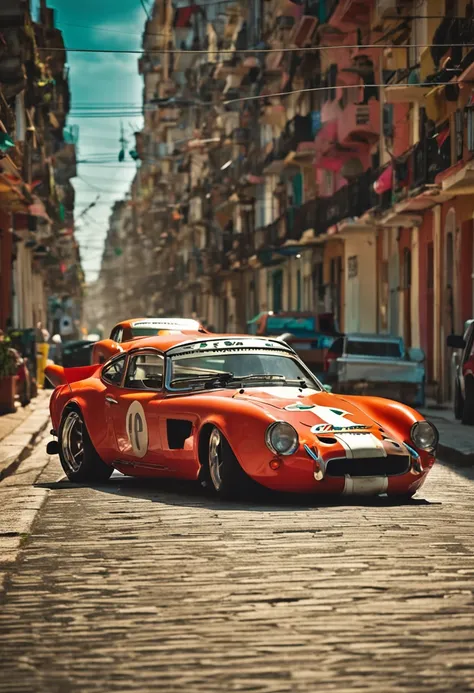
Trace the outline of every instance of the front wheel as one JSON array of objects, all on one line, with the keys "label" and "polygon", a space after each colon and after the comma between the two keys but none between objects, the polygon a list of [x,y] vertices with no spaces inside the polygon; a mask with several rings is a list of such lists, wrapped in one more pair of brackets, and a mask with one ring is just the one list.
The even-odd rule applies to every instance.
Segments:
[{"label": "front wheel", "polygon": [[209,439],[208,452],[208,476],[214,490],[220,497],[229,499],[237,497],[247,490],[250,491],[253,485],[251,479],[247,476],[237,460],[224,435],[220,432],[218,428],[214,427],[211,432]]},{"label": "front wheel", "polygon": [[91,441],[82,416],[76,409],[69,409],[63,416],[58,434],[59,442],[59,452],[61,464],[69,480],[73,482],[103,482],[109,479],[113,471],[112,467],[106,465],[97,453]]}]

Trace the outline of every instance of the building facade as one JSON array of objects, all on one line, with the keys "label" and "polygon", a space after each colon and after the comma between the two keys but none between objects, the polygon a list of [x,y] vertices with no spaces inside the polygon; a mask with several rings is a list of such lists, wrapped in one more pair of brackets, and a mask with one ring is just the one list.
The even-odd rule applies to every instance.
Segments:
[{"label": "building facade", "polygon": [[0,328],[34,328],[40,322],[52,332],[70,338],[79,334],[80,328],[83,278],[78,245],[74,237],[74,190],[70,181],[76,174],[76,131],[65,126],[70,104],[70,95],[65,50],[61,32],[55,27],[54,12],[41,0],[37,21],[33,21],[28,3],[21,0],[12,0],[0,6],[0,31],[2,38],[0,53]]},{"label": "building facade", "polygon": [[[474,111],[472,76],[474,69],[472,2],[449,0],[303,0],[250,0],[220,5],[187,5],[157,0],[145,28],[139,70],[144,80],[144,130],[136,135],[140,164],[131,194],[133,241],[129,247],[141,269],[135,283],[143,311],[152,314],[195,315],[217,330],[245,330],[249,320],[261,310],[308,310],[335,313],[341,331],[393,333],[404,337],[408,346],[424,348],[430,391],[441,401],[452,397],[452,357],[445,344],[448,333],[461,331],[465,320],[473,317]],[[132,315],[131,304],[125,303],[122,310]]]}]

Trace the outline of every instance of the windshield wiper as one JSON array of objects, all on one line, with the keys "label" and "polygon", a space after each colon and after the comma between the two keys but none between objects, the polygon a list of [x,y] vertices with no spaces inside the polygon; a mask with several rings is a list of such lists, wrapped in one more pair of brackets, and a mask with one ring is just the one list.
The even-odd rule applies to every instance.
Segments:
[{"label": "windshield wiper", "polygon": [[206,387],[210,387],[214,383],[225,384],[234,378],[234,374],[231,372],[222,372],[217,374],[213,373],[197,375],[193,376],[177,378],[171,381],[169,385],[173,386],[184,383],[200,383],[204,382]]},{"label": "windshield wiper", "polygon": [[307,386],[307,382],[304,378],[288,379],[284,376],[276,374],[250,374],[243,376],[235,376],[231,379],[234,381],[241,382],[253,381],[262,382],[276,382],[274,381],[282,382],[285,384],[295,384],[300,385]]}]

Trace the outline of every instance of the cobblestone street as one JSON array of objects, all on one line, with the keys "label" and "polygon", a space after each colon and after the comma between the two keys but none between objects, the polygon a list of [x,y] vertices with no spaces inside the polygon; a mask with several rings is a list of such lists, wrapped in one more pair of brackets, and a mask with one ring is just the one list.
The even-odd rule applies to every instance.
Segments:
[{"label": "cobblestone street", "polygon": [[[116,476],[103,488],[78,487],[62,480],[57,460],[48,464],[41,445],[20,477],[11,477],[0,484],[0,503],[16,517],[29,510],[28,504],[44,503],[30,533],[21,533],[18,562],[8,564],[0,618],[0,651],[2,662],[1,691],[5,693],[47,691],[257,691],[461,691],[474,690],[474,471],[456,471],[438,464],[418,500],[401,506],[381,500],[323,504],[277,498],[258,504],[224,504],[209,497],[194,485],[154,483]],[[2,532],[4,541],[14,540],[15,532]]]}]

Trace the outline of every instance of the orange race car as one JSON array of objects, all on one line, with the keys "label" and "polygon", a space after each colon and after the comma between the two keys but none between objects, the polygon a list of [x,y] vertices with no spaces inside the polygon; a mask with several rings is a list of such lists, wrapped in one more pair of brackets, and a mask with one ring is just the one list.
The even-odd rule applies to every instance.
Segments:
[{"label": "orange race car", "polygon": [[436,428],[413,409],[391,400],[359,396],[340,396],[328,393],[289,346],[277,340],[247,336],[216,336],[197,339],[172,334],[135,341],[133,348],[104,364],[70,369],[49,365],[46,376],[56,385],[50,404],[55,439],[48,444],[48,453],[59,453],[62,466],[71,482],[98,482],[108,480],[114,468],[127,475],[200,479],[224,497],[231,497],[256,483],[274,490],[323,494],[351,494],[412,496],[421,486],[434,462],[438,436]]},{"label": "orange race car", "polygon": [[131,341],[137,338],[153,336],[163,332],[169,331],[192,335],[199,334],[210,334],[198,321],[193,319],[171,318],[140,318],[138,319],[127,319],[115,325],[111,332],[109,339],[102,340],[95,343],[92,350],[92,363],[104,363],[114,355],[122,352],[131,347]]}]

